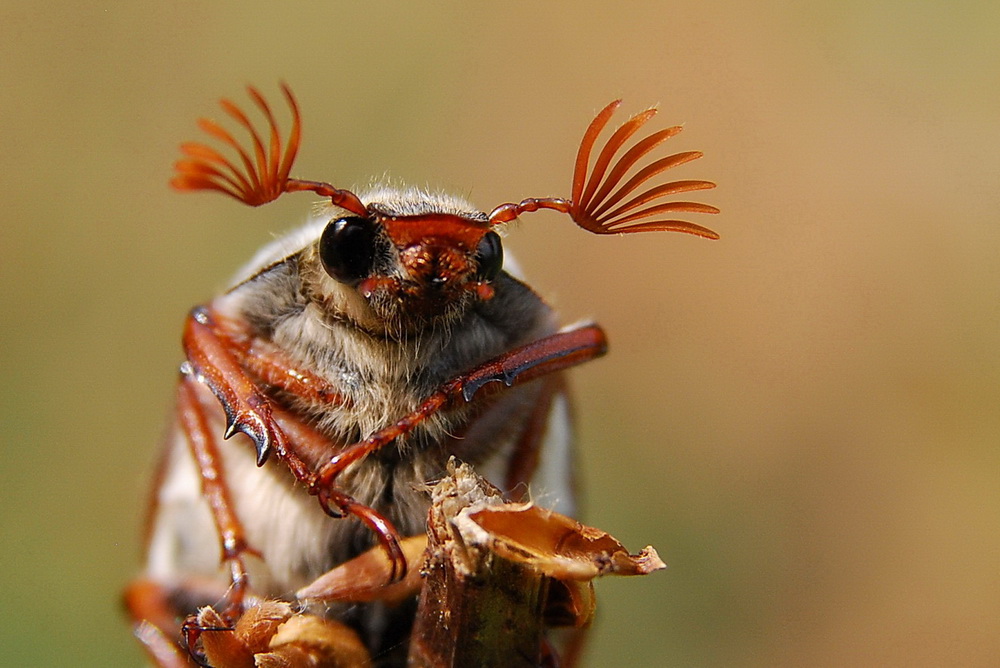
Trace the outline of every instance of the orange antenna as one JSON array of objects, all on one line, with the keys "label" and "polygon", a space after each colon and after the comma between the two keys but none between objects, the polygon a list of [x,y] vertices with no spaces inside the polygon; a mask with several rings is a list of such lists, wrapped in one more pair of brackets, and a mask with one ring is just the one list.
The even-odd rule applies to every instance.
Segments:
[{"label": "orange antenna", "polygon": [[252,85],[247,88],[250,97],[266,118],[269,138],[267,146],[247,116],[237,105],[226,99],[219,101],[223,111],[249,132],[251,151],[246,150],[227,130],[215,122],[207,119],[200,119],[197,124],[205,132],[233,149],[238,156],[241,167],[214,149],[202,143],[188,142],[181,145],[181,151],[187,157],[175,163],[176,174],[170,185],[182,191],[210,190],[220,192],[251,206],[259,206],[273,201],[286,192],[309,191],[331,198],[332,203],[360,216],[368,216],[367,208],[354,193],[336,188],[330,184],[289,178],[289,174],[297,154],[301,137],[301,117],[297,103],[288,85],[282,82],[281,87],[292,113],[292,126],[287,143],[284,147],[275,117],[263,96]]},{"label": "orange antenna", "polygon": [[492,225],[507,222],[522,214],[542,209],[549,209],[568,214],[581,227],[596,234],[610,234],[646,231],[678,231],[713,239],[718,238],[718,234],[707,228],[686,221],[657,217],[676,212],[701,213],[719,213],[717,207],[693,202],[677,201],[654,203],[662,198],[684,192],[715,188],[715,183],[699,180],[674,181],[654,186],[619,205],[623,199],[663,171],[701,157],[703,153],[696,151],[679,153],[659,159],[640,169],[624,185],[619,185],[632,168],[651,150],[681,131],[681,126],[676,126],[655,132],[635,144],[612,165],[615,155],[638,130],[656,114],[656,109],[648,109],[633,116],[615,131],[599,153],[592,170],[588,169],[596,140],[620,104],[620,100],[615,100],[599,112],[585,132],[576,158],[571,199],[551,198],[530,198],[516,204],[510,203],[497,206],[489,216]]}]

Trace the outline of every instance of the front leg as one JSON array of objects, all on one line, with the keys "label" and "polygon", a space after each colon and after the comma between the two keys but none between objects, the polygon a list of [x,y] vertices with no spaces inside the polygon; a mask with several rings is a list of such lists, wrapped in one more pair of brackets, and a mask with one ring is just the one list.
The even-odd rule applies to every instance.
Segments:
[{"label": "front leg", "polygon": [[177,413],[180,427],[188,444],[202,483],[202,494],[208,505],[222,544],[222,562],[227,564],[230,570],[231,586],[227,594],[228,606],[225,613],[234,619],[242,610],[243,600],[247,587],[247,573],[243,558],[245,552],[256,552],[248,546],[243,526],[236,514],[223,469],[216,439],[209,427],[205,409],[198,396],[199,386],[189,377],[183,377],[178,388]]},{"label": "front leg", "polygon": [[521,383],[577,365],[603,355],[607,349],[606,337],[599,326],[587,325],[574,329],[560,332],[516,348],[488,361],[448,381],[426,399],[416,410],[364,440],[340,450],[319,471],[310,482],[310,493],[317,495],[324,508],[329,508],[334,494],[333,485],[338,475],[350,465],[412,431],[434,414],[472,401],[479,392],[497,392]]},{"label": "front leg", "polygon": [[[348,406],[349,400],[336,392],[326,381],[307,371],[296,368],[268,343],[239,330],[234,323],[225,320],[204,306],[193,310],[186,323],[184,338],[187,360],[182,367],[183,375],[181,397],[190,423],[185,429],[201,471],[205,493],[223,541],[225,558],[233,568],[234,599],[241,598],[245,571],[237,554],[246,548],[242,528],[232,509],[212,441],[205,425],[197,423],[196,398],[187,396],[200,383],[208,387],[220,402],[227,417],[226,439],[240,430],[252,439],[257,450],[257,464],[262,466],[272,450],[299,481],[312,486],[315,477],[310,460],[320,461],[337,446],[294,414],[280,407],[262,392],[255,377],[283,391],[319,403]],[[329,489],[322,500],[327,513],[335,517],[354,515],[375,532],[393,563],[393,580],[404,577],[406,560],[399,545],[399,535],[392,523],[381,514],[338,490]]]},{"label": "front leg", "polygon": [[198,307],[192,311],[186,322],[183,339],[187,360],[182,366],[182,373],[204,384],[213,392],[224,408],[227,420],[226,439],[238,432],[243,432],[253,440],[257,451],[257,466],[263,465],[273,448],[282,459],[289,451],[289,442],[272,417],[272,402],[261,390],[256,379],[296,396],[328,405],[348,405],[348,401],[334,390],[326,381],[307,371],[295,367],[276,349],[220,317],[207,307]]}]

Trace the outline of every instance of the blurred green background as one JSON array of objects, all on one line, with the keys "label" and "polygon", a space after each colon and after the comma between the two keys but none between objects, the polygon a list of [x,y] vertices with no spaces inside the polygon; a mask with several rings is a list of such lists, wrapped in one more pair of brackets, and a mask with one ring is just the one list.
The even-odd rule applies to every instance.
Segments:
[{"label": "blurred green background", "polygon": [[707,157],[676,172],[676,178],[710,178],[721,186],[700,198],[724,209],[708,223],[724,235],[718,243],[670,234],[606,238],[586,234],[555,213],[527,217],[507,240],[537,287],[571,320],[592,317],[604,324],[613,344],[609,357],[574,372],[588,520],[636,548],[653,543],[671,567],[646,579],[598,582],[599,615],[586,665],[709,666],[1000,666],[1000,4],[993,2],[709,2],[469,3],[455,2],[121,3],[5,2],[0,10],[2,368],[0,498],[0,664],[14,666],[129,666],[142,661],[118,607],[118,591],[136,569],[148,478],[175,381],[181,322],[188,308],[211,297],[262,242],[302,221],[310,206],[306,195],[251,211],[219,196],[180,196],[166,187],[179,142],[199,137],[194,118],[217,113],[217,97],[245,100],[243,85],[252,82],[276,99],[279,78],[292,83],[304,112],[305,139],[296,174],[349,187],[382,175],[465,194],[484,209],[527,196],[567,195],[576,143],[593,112],[618,95],[629,112],[660,102],[659,125],[687,122],[669,150],[703,149]]}]

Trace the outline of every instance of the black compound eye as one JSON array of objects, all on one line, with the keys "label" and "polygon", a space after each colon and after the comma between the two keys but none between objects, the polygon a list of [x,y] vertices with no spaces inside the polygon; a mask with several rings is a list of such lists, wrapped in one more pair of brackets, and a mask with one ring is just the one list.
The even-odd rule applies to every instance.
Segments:
[{"label": "black compound eye", "polygon": [[375,252],[376,231],[374,222],[370,219],[359,217],[346,217],[329,222],[324,230],[319,242],[319,254],[325,270],[335,280],[353,286],[358,284],[371,273]]},{"label": "black compound eye", "polygon": [[481,239],[478,245],[475,258],[478,265],[476,275],[480,280],[491,281],[500,273],[503,265],[503,250],[500,237],[496,232],[488,231]]}]

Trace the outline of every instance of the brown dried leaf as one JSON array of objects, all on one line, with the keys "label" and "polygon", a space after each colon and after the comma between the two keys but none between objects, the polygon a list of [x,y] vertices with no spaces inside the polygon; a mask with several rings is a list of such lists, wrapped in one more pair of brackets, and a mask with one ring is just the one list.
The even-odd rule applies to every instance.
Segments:
[{"label": "brown dried leaf", "polygon": [[281,625],[292,617],[294,613],[291,607],[287,602],[268,600],[248,608],[240,618],[235,625],[234,632],[248,648],[254,654],[269,650],[271,639]]},{"label": "brown dried leaf", "polygon": [[202,608],[197,615],[197,624],[202,627],[201,642],[208,663],[215,668],[371,668],[371,659],[367,650],[355,632],[343,624],[311,614],[294,612],[290,604],[280,601],[263,601],[248,607],[232,628],[228,627],[224,619],[211,607]]},{"label": "brown dried leaf", "polygon": [[607,532],[581,524],[573,519],[528,503],[487,507],[467,513],[467,517],[486,533],[489,550],[505,558],[531,565],[546,575],[562,580],[587,580],[604,575],[643,575],[667,567],[650,545],[636,555],[630,555],[623,545]]}]

